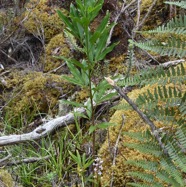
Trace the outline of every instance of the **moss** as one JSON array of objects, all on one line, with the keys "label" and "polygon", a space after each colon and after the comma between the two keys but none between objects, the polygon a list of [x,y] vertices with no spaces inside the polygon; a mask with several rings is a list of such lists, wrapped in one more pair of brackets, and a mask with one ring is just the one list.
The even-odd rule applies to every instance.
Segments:
[{"label": "moss", "polygon": [[52,74],[44,74],[40,72],[25,73],[23,72],[14,72],[8,81],[9,88],[13,88],[12,94],[6,97],[6,101],[10,101],[5,109],[5,115],[8,121],[14,126],[23,125],[28,123],[33,120],[36,115],[43,113],[51,115],[57,114],[58,109],[57,105],[59,97],[64,94],[70,94],[73,87],[68,83],[62,80],[61,76],[56,75]]},{"label": "moss", "polygon": [[[48,5],[48,1],[46,0],[40,0],[38,4],[38,1],[36,0],[32,0],[26,5],[27,11],[24,12],[22,16],[23,16],[26,18],[23,24],[24,24],[24,27],[31,33],[38,37],[42,38],[44,33],[44,39],[48,41],[54,36],[57,34],[59,34],[63,29],[63,24],[61,20],[56,12],[57,7],[52,7]],[[60,10],[65,13],[67,12],[67,11],[63,9]]]},{"label": "moss", "polygon": [[6,12],[4,11],[0,11],[0,30],[2,26],[3,28],[3,24],[4,26],[7,22]]},{"label": "moss", "polygon": [[2,169],[0,169],[0,186],[5,187],[13,187],[14,182],[13,181],[12,177],[11,176],[6,170]]},{"label": "moss", "polygon": [[[128,70],[128,56],[126,54],[122,54],[122,55],[115,57],[111,58],[109,61],[109,70],[111,73],[115,72],[119,73],[123,73],[122,74],[127,72]],[[133,66],[130,72],[130,74],[132,74],[136,73],[136,66]]]},{"label": "moss", "polygon": [[[162,0],[158,0],[155,5],[152,9],[152,10],[148,18],[147,19],[143,28],[143,30],[148,30],[158,26],[165,22],[168,16],[166,15],[168,15],[168,11],[167,6]],[[153,2],[153,0],[144,0],[142,1],[141,2],[141,11],[142,19],[148,11],[150,7]],[[153,20],[152,18],[153,16]]]},{"label": "moss", "polygon": [[[57,68],[61,65],[62,65],[62,60],[53,57],[54,55],[56,56],[60,56],[69,57],[70,55],[70,50],[68,44],[67,44],[63,34],[62,33],[53,37],[50,41],[46,47],[46,57],[44,57],[43,55],[42,60],[44,67],[44,71],[47,72],[53,70]],[[65,72],[65,68],[64,66],[56,71],[59,73],[63,73]]]},{"label": "moss", "polygon": [[75,97],[75,101],[81,103],[85,101],[89,96],[89,89],[87,88],[85,88],[83,89],[78,92],[77,93]]}]

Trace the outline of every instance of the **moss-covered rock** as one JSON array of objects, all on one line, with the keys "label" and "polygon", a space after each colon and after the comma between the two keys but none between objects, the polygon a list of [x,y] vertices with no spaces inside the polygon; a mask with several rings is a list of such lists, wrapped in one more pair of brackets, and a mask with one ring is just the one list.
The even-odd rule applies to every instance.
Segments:
[{"label": "moss-covered rock", "polygon": [[[63,24],[61,20],[56,12],[57,7],[55,7],[49,6],[49,4],[47,0],[41,0],[39,1],[35,0],[31,0],[26,6],[27,9],[22,16],[23,16],[26,18],[23,24],[24,24],[24,26],[28,31],[36,36],[40,37],[41,39],[49,41],[52,37],[61,32],[62,32],[63,28]],[[62,9],[61,10],[63,13],[67,12],[66,10]]]},{"label": "moss-covered rock", "polygon": [[61,76],[56,75],[52,74],[44,74],[40,72],[31,72],[27,73],[23,72],[17,72],[12,73],[7,82],[9,89],[13,88],[12,92],[9,96],[5,95],[5,101],[8,102],[4,112],[6,120],[8,120],[13,126],[17,126],[26,124],[33,120],[36,114],[40,114],[44,113],[50,115],[57,114],[58,106],[57,107],[59,97],[66,94],[70,94],[73,88],[73,86],[63,80],[62,80]]},{"label": "moss-covered rock", "polygon": [[[55,58],[52,56],[63,56],[67,58],[70,56],[70,50],[68,45],[63,34],[64,33],[60,33],[52,38],[46,47],[46,55],[43,55],[41,60],[43,64],[44,68],[45,73],[46,72],[56,70],[53,72],[64,73],[68,69],[63,65],[62,64],[62,60],[60,59]],[[59,68],[60,67],[62,68]]]}]

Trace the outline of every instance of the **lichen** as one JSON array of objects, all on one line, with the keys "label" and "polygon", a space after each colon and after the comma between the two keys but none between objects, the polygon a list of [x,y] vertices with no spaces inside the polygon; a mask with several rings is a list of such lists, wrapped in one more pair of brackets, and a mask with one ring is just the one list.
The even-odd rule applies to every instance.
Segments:
[{"label": "lichen", "polygon": [[[23,13],[22,17],[26,18],[25,19],[25,21],[23,23],[24,26],[28,31],[41,39],[48,41],[54,36],[59,33],[62,32],[63,28],[63,23],[56,12],[57,7],[53,7],[48,5],[48,1],[46,0],[40,0],[39,2],[36,0],[32,0],[26,5],[26,9],[28,9]],[[63,9],[59,9],[64,13],[67,13],[67,11]]]}]

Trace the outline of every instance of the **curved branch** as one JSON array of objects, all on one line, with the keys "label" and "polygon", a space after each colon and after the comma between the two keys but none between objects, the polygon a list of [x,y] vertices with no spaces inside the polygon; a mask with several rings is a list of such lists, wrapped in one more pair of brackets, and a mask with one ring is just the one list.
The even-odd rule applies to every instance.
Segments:
[{"label": "curved branch", "polygon": [[[58,117],[46,123],[45,124],[38,127],[31,132],[23,134],[17,135],[9,135],[0,137],[0,146],[2,146],[14,144],[21,143],[23,142],[37,140],[50,134],[58,128],[61,127],[65,127],[70,124],[74,122],[74,117],[73,113],[70,113],[66,115],[61,117]],[[85,109],[83,108],[79,108],[75,110],[75,112],[84,113],[85,113]]]}]

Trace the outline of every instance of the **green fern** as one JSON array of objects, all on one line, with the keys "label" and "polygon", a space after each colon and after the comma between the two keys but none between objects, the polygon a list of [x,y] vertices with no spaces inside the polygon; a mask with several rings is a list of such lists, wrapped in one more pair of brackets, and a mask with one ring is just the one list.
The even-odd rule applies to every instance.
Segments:
[{"label": "green fern", "polygon": [[[182,187],[186,187],[186,182],[184,176],[186,172],[186,125],[185,121],[186,111],[186,94],[183,89],[179,89],[185,84],[186,78],[185,67],[181,64],[176,67],[172,67],[165,70],[161,66],[157,68],[146,69],[135,75],[119,80],[117,84],[120,86],[128,86],[139,85],[140,88],[146,85],[158,84],[153,90],[148,89],[145,93],[139,95],[134,102],[135,102],[139,109],[145,113],[151,120],[160,121],[164,126],[160,129],[156,129],[166,152],[162,148],[152,132],[148,129],[144,132],[125,132],[124,135],[136,140],[136,143],[124,143],[124,146],[137,150],[145,155],[152,155],[152,160],[129,160],[124,163],[134,166],[140,170],[136,171],[132,171],[127,174],[137,181],[128,183],[129,186],[144,187],[161,187],[165,186]],[[152,36],[164,33],[171,34],[168,40],[163,42],[156,39],[153,39],[146,42],[136,42],[131,40],[129,41],[132,46],[136,46],[140,48],[158,53],[162,56],[165,55],[176,57],[186,57],[186,42],[181,40],[181,37],[186,34],[186,15],[174,18],[165,25],[149,31],[145,31],[144,33],[152,34]],[[180,1],[178,2],[166,2],[166,3],[179,6],[186,9],[186,5],[185,1]],[[116,107],[122,109],[129,108],[128,104],[123,104]]]},{"label": "green fern", "polygon": [[177,17],[174,18],[165,25],[161,26],[160,26],[157,28],[152,30],[144,31],[143,32],[143,33],[156,34],[170,33],[175,34],[181,35],[182,34],[186,34],[186,15]]},{"label": "green fern", "polygon": [[133,183],[128,183],[128,185],[136,187],[165,187],[163,185],[157,182],[154,184],[150,184],[152,185],[147,184],[143,184],[135,183],[137,184]]},{"label": "green fern", "polygon": [[157,40],[153,40],[145,42],[140,42],[142,43],[135,42],[131,40],[129,40],[130,43],[135,45],[140,48],[145,50],[154,52],[160,54],[162,56],[169,55],[167,56],[182,57],[186,56],[186,43],[174,37],[167,40],[169,41],[166,42],[162,42]]},{"label": "green fern", "polygon": [[[141,186],[145,185],[144,186],[148,183],[149,187],[154,186],[154,183],[158,184],[156,183],[157,179],[159,182],[159,186],[164,186],[165,184],[170,185],[176,187],[178,187],[186,185],[184,179],[183,175],[182,177],[182,172],[185,172],[186,163],[185,162],[186,158],[184,157],[186,156],[180,155],[184,153],[180,151],[180,147],[176,144],[181,141],[182,139],[184,144],[186,140],[186,136],[185,135],[183,139],[183,134],[181,129],[184,129],[186,132],[185,127],[181,127],[178,131],[179,133],[176,132],[175,135],[177,140],[178,141],[173,143],[174,140],[175,142],[175,138],[170,138],[174,136],[173,135],[169,136],[169,134],[163,135],[167,137],[162,138],[162,139],[165,144],[167,149],[168,149],[169,155],[171,157],[166,157],[160,150],[160,149],[155,140],[152,136],[151,134],[151,138],[149,132],[148,131],[148,136],[142,134],[146,134],[146,132],[144,133],[138,132],[136,136],[134,132],[130,133],[131,132],[127,132],[127,136],[128,135],[132,137],[134,136],[136,137],[142,137],[145,139],[136,138],[140,141],[139,142],[131,145],[132,144],[123,144],[131,148],[134,148],[144,154],[151,154],[155,156],[159,160],[155,159],[158,161],[136,160],[129,160],[124,163],[137,167],[144,171],[136,172],[128,172],[128,174],[134,178],[140,179],[142,181],[138,183],[136,183]],[[130,183],[129,184],[130,186],[134,186],[137,184]],[[154,154],[154,153],[158,153],[159,154]],[[143,143],[146,142],[145,144]],[[148,173],[150,172],[151,174]]]},{"label": "green fern", "polygon": [[148,89],[147,92],[141,95],[136,99],[136,103],[142,108],[142,107],[145,109],[151,109],[156,107],[158,102],[163,102],[165,107],[170,107],[179,106],[181,102],[183,95],[179,90],[174,87],[175,88],[170,87],[170,85],[167,89],[165,86],[161,87],[159,86],[155,88],[153,92]]},{"label": "green fern", "polygon": [[177,83],[184,82],[186,79],[186,73],[183,64],[181,64],[176,67],[177,68],[172,67],[165,71],[162,66],[155,68],[157,69],[151,68],[149,68],[141,71],[135,75],[134,76],[130,76],[127,78],[122,79],[118,80],[117,85],[120,86],[130,86],[139,85],[141,86],[146,85],[150,85],[156,83],[160,85],[166,85],[166,84],[171,82],[175,84]]},{"label": "green fern", "polygon": [[184,0],[183,0],[179,2],[178,1],[174,2],[165,1],[167,2],[165,2],[166,4],[175,5],[180,7],[186,9],[186,4]]},{"label": "green fern", "polygon": [[127,174],[133,177],[140,179],[149,183],[156,182],[154,180],[154,176],[151,174],[139,172],[127,172]]}]

